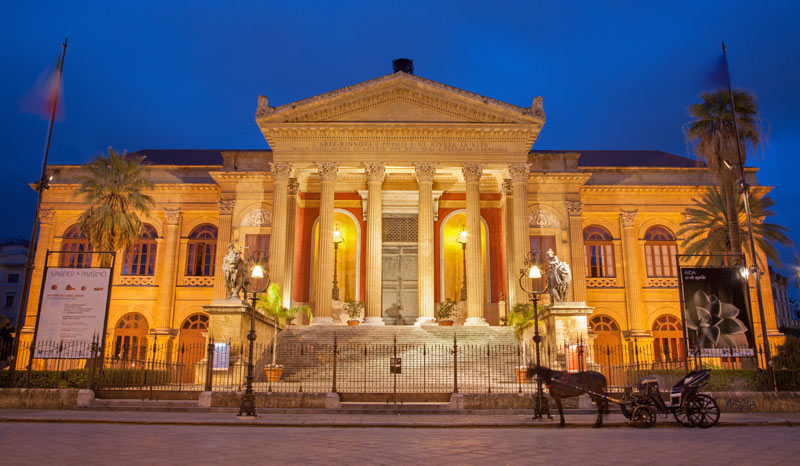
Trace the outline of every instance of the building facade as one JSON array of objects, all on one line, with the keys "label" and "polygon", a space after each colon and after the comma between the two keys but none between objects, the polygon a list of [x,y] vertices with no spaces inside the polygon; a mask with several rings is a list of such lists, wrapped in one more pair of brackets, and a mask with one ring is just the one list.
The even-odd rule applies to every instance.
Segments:
[{"label": "building facade", "polygon": [[16,239],[7,239],[0,242],[0,300],[0,305],[0,322],[5,316],[9,321],[10,326],[15,326],[21,302],[22,290],[24,282],[24,266],[27,260],[28,248],[28,240],[18,238]]},{"label": "building facade", "polygon": [[[678,232],[684,210],[714,181],[694,160],[657,151],[562,151],[532,150],[546,119],[541,97],[534,98],[530,107],[518,107],[399,71],[385,76],[314,97],[275,107],[259,95],[255,119],[271,150],[142,150],[149,163],[155,203],[138,243],[118,253],[110,305],[109,338],[143,341],[162,336],[188,342],[203,339],[209,324],[208,305],[226,300],[221,263],[230,243],[249,254],[268,253],[270,280],[282,285],[284,305],[307,304],[313,308],[315,325],[337,324],[342,300],[365,301],[364,326],[433,323],[436,304],[447,299],[461,300],[461,288],[466,285],[462,325],[498,325],[505,310],[527,299],[517,281],[526,253],[551,249],[572,268],[573,282],[567,301],[587,303],[593,310],[587,321],[595,339],[617,345],[634,338],[670,341],[681,336],[676,254],[681,251]],[[51,257],[51,265],[80,266],[90,263],[89,246],[75,224],[86,206],[75,195],[80,166],[49,166],[56,179],[45,195],[25,332],[30,333],[34,325],[46,249],[72,252]],[[768,275],[763,281],[769,335],[778,337]],[[757,185],[755,168],[747,168],[748,180],[760,194],[769,190]],[[333,300],[335,276],[340,300]],[[342,240],[334,248],[334,234]],[[466,244],[457,241],[464,231]]]}]

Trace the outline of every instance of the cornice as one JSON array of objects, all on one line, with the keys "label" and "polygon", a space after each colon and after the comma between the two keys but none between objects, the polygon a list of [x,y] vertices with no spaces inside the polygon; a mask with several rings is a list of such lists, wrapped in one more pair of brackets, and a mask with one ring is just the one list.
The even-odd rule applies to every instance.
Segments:
[{"label": "cornice", "polygon": [[547,184],[583,185],[591,178],[591,174],[577,173],[563,173],[556,172],[552,173],[531,173],[528,177],[528,183]]}]

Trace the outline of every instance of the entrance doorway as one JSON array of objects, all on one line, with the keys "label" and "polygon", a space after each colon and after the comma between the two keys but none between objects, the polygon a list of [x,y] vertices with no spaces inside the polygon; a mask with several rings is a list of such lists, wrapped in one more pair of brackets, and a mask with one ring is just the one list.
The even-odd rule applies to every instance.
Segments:
[{"label": "entrance doorway", "polygon": [[391,325],[412,325],[418,316],[417,243],[384,243],[382,259],[383,268],[382,275],[382,299],[383,307],[382,316],[385,323]]}]

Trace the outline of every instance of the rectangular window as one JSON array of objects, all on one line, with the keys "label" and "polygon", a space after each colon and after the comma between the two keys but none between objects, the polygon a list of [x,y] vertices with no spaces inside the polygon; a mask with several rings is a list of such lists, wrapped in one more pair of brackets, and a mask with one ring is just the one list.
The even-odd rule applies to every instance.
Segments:
[{"label": "rectangular window", "polygon": [[5,306],[6,308],[10,308],[14,306],[14,301],[15,295],[6,295],[5,298]]},{"label": "rectangular window", "polygon": [[265,257],[269,255],[270,234],[245,234],[245,245],[244,256],[258,255],[261,257]]},{"label": "rectangular window", "polygon": [[7,282],[10,283],[18,283],[19,281],[20,275],[18,274],[10,274],[9,273]]}]

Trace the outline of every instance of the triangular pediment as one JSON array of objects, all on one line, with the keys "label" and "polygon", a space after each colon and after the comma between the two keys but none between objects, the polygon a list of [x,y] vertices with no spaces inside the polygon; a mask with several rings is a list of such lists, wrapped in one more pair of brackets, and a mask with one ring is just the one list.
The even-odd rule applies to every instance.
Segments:
[{"label": "triangular pediment", "polygon": [[391,122],[424,123],[477,123],[532,124],[539,126],[544,123],[544,113],[541,106],[541,100],[537,98],[530,108],[519,107],[465,91],[402,72],[398,72],[331,92],[277,107],[270,107],[266,98],[260,96],[256,119],[260,123],[339,123],[348,122],[371,123]]}]

